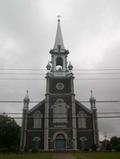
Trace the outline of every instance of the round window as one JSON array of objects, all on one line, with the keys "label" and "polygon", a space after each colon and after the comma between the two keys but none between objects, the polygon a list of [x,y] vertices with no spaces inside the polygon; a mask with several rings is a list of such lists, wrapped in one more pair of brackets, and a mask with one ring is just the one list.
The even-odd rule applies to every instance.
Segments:
[{"label": "round window", "polygon": [[56,89],[60,90],[64,89],[64,84],[59,82],[59,83],[56,84]]}]

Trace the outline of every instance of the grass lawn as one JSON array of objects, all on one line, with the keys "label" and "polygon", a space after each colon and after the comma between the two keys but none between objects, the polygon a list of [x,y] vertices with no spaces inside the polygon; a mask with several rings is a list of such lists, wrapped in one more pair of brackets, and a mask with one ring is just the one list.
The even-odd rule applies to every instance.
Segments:
[{"label": "grass lawn", "polygon": [[53,154],[51,153],[34,153],[30,154],[0,154],[0,159],[53,159],[52,155],[53,157]]},{"label": "grass lawn", "polygon": [[[88,152],[84,153],[80,152],[81,153],[71,153],[71,156],[72,154],[75,158],[76,159],[120,159],[120,152],[109,152],[111,153],[107,152]],[[56,159],[52,156],[54,156],[54,153],[33,153],[31,154],[0,154],[0,159]]]},{"label": "grass lawn", "polygon": [[92,153],[88,152],[89,153],[85,152],[87,153],[73,153],[73,157],[74,155],[76,159],[120,159],[120,152],[90,152]]}]

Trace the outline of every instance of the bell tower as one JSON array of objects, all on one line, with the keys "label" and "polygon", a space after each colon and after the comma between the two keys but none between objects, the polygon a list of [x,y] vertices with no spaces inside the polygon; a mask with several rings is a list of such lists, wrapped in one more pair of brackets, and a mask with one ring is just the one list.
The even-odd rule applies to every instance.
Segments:
[{"label": "bell tower", "polygon": [[48,68],[49,63],[47,66],[48,70],[50,69],[52,73],[53,71],[54,75],[58,75],[58,72],[62,72],[63,73],[64,71],[64,76],[67,71],[68,73],[67,60],[67,56],[69,53],[69,51],[65,49],[62,36],[61,28],[60,23],[60,19],[58,19],[58,23],[56,37],[54,46],[52,50],[50,50],[51,58],[51,68]]},{"label": "bell tower", "polygon": [[45,107],[45,111],[44,138],[44,150],[55,149],[69,149],[76,150],[77,148],[77,143],[76,138],[77,140],[76,133],[76,111],[75,104],[74,83],[74,77],[72,71],[73,67],[70,62],[68,64],[67,58],[69,51],[65,49],[64,45],[63,40],[60,23],[60,18],[58,18],[58,22],[56,35],[55,42],[54,46],[52,50],[50,50],[51,58],[46,67],[47,68],[46,81],[46,92]]}]

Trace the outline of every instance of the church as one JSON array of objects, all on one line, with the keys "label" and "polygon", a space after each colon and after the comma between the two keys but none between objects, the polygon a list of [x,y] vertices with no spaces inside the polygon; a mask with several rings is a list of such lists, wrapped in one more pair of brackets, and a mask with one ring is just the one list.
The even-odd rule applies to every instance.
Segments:
[{"label": "church", "polygon": [[51,58],[46,67],[47,71],[46,76],[46,91],[45,98],[36,105],[31,109],[29,109],[29,104],[30,100],[27,91],[27,93],[24,99],[23,113],[21,131],[20,147],[21,151],[29,150],[58,151],[56,150],[70,151],[74,151],[81,150],[90,149],[94,146],[98,146],[98,133],[97,116],[96,101],[92,94],[89,100],[90,102],[90,109],[83,105],[80,101],[75,99],[74,80],[73,67],[71,63],[72,62],[68,63],[67,58],[69,51],[65,49],[61,29],[60,19],[58,18],[57,30],[56,35],[55,41],[53,49],[49,51]]}]

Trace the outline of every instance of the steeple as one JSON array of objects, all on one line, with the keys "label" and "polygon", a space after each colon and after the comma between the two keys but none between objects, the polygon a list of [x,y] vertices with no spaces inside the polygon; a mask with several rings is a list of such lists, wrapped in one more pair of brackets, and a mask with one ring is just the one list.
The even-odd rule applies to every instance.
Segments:
[{"label": "steeple", "polygon": [[60,76],[62,72],[62,77],[64,74],[64,77],[69,70],[71,73],[72,68],[72,65],[70,64],[68,69],[67,55],[69,54],[69,51],[65,49],[63,41],[61,29],[60,22],[60,16],[58,16],[58,22],[56,36],[55,43],[53,49],[50,50],[51,58],[51,60],[46,67],[49,72],[53,72],[55,76],[59,75]]},{"label": "steeple", "polygon": [[55,42],[53,50],[54,49],[59,49],[57,48],[61,49],[65,49],[64,45],[63,40],[61,29],[60,22],[60,16],[58,16],[58,22],[57,29]]}]

